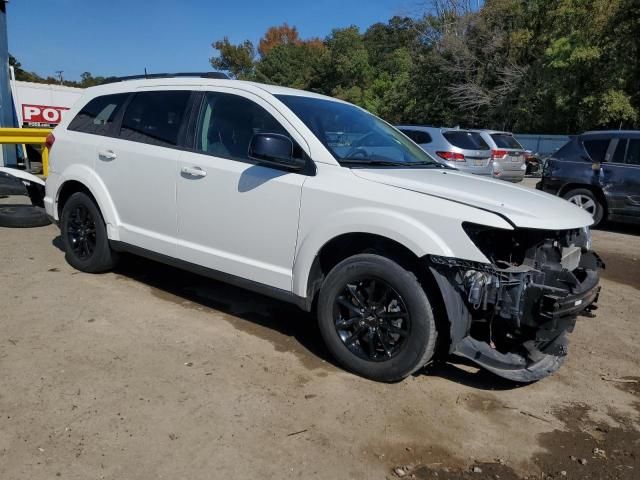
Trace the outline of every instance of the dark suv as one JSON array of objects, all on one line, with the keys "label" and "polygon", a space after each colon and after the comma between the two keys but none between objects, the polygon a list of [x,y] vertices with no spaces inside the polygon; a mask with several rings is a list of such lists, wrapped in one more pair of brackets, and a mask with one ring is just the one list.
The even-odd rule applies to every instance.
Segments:
[{"label": "dark suv", "polygon": [[606,219],[617,221],[640,223],[640,131],[601,131],[585,133],[575,137],[555,153],[547,160],[543,169],[542,180],[536,185],[539,190],[558,195],[588,211],[594,218],[594,226]]}]

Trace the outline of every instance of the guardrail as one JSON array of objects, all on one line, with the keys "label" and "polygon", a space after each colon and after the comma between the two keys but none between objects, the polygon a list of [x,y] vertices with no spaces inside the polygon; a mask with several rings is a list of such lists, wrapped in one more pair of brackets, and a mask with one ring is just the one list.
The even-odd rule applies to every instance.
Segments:
[{"label": "guardrail", "polygon": [[46,140],[47,136],[51,131],[51,129],[37,128],[0,128],[0,144],[20,144],[24,145],[28,144],[35,145],[42,145],[41,155],[43,170],[43,176],[48,177],[48,149],[46,146]]}]

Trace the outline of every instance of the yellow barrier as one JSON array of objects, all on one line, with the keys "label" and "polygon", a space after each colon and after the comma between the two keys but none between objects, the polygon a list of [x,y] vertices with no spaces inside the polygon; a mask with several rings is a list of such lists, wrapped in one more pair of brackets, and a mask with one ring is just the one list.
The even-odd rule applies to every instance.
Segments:
[{"label": "yellow barrier", "polygon": [[43,145],[42,152],[41,152],[43,168],[43,176],[48,176],[48,149],[45,145],[47,135],[51,132],[51,129],[37,128],[0,128],[0,144],[22,144]]}]

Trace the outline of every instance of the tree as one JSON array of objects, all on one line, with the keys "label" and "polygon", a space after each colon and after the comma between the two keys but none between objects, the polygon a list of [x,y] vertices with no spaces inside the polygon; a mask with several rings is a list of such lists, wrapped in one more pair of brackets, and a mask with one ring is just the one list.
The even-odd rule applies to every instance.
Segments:
[{"label": "tree", "polygon": [[223,40],[217,41],[212,44],[213,48],[219,51],[219,56],[210,58],[210,62],[213,68],[219,70],[227,72],[234,78],[247,79],[252,77],[254,68],[254,63],[256,55],[255,49],[252,42],[247,40],[237,45],[231,44],[227,36]]},{"label": "tree", "polygon": [[327,50],[321,42],[314,41],[308,42],[293,43],[278,45],[268,51],[255,66],[255,77],[258,81],[301,89],[314,90],[318,89],[317,79],[324,63]]},{"label": "tree", "polygon": [[258,51],[262,58],[263,57],[267,56],[271,50],[277,46],[286,45],[299,45],[303,42],[299,38],[298,32],[295,26],[291,28],[286,22],[283,25],[279,26],[270,27],[259,42]]},{"label": "tree", "polygon": [[21,81],[33,82],[38,83],[45,83],[44,79],[35,73],[26,71],[23,69],[21,64],[13,55],[9,54],[9,65],[14,68],[14,72],[16,80]]},{"label": "tree", "polygon": [[297,29],[286,24],[268,29],[260,42],[258,56],[249,41],[232,46],[227,39],[214,43],[220,54],[211,61],[213,66],[230,72],[233,76],[320,92],[356,103],[392,122],[412,123],[504,129],[522,132],[555,133],[573,133],[596,128],[639,128],[640,123],[640,3],[636,0],[490,0],[425,0],[421,17],[393,17],[386,23],[376,23],[362,33],[355,27],[335,29],[324,40],[299,38]]}]

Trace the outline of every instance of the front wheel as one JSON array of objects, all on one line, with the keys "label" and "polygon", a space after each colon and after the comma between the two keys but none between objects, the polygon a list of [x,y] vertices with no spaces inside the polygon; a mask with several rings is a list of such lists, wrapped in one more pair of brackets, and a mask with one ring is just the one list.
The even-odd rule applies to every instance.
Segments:
[{"label": "front wheel", "polygon": [[360,254],[348,258],[334,267],[328,275],[321,289],[318,302],[318,318],[321,334],[330,352],[343,367],[364,377],[379,381],[389,382],[401,380],[425,365],[433,357],[437,335],[433,314],[427,295],[414,274],[388,258],[372,254]]}]

